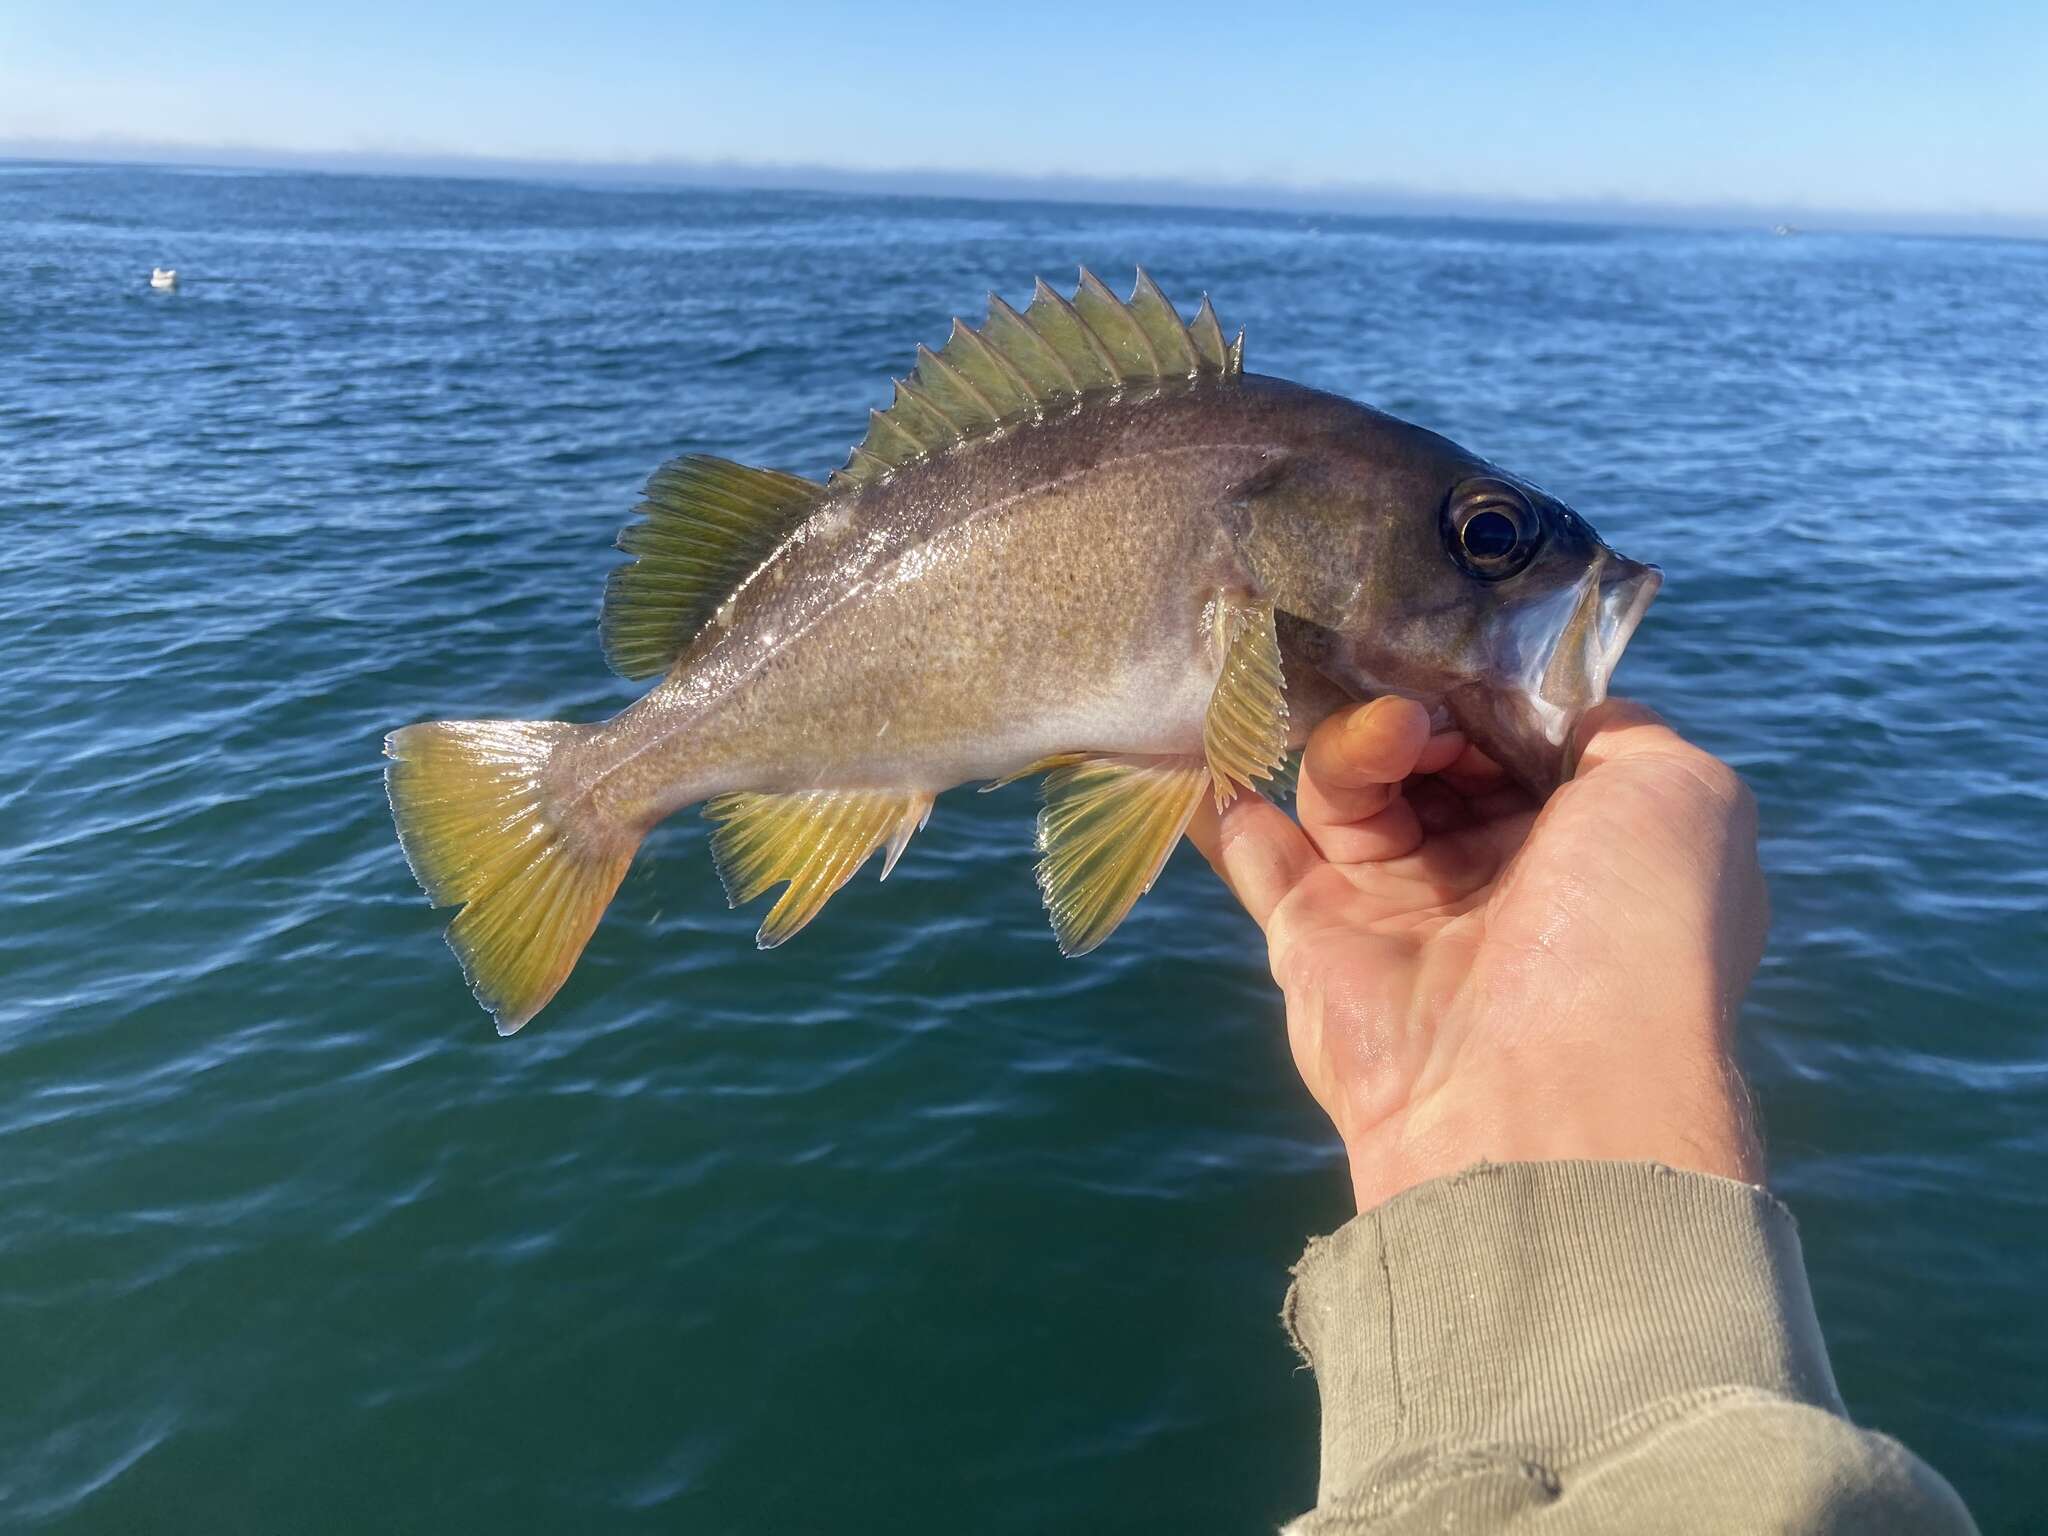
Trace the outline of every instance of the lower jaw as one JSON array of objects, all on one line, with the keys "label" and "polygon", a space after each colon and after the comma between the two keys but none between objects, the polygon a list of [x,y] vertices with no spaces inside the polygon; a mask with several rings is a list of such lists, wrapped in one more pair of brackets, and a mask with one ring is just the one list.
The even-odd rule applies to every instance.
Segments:
[{"label": "lower jaw", "polygon": [[1561,740],[1550,739],[1552,721],[1538,718],[1529,708],[1536,702],[1527,694],[1503,691],[1480,683],[1454,690],[1444,699],[1453,723],[1472,743],[1501,766],[1523,787],[1543,798],[1570,778],[1577,754],[1572,749],[1576,714],[1555,721]]},{"label": "lower jaw", "polygon": [[1660,570],[1608,554],[1590,566],[1576,585],[1557,595],[1569,603],[1555,629],[1534,642],[1510,634],[1510,674],[1515,680],[1505,687],[1472,686],[1452,695],[1452,709],[1469,736],[1534,792],[1546,795],[1571,777],[1577,768],[1582,722],[1589,711],[1605,700],[1612,671],[1663,581]]}]

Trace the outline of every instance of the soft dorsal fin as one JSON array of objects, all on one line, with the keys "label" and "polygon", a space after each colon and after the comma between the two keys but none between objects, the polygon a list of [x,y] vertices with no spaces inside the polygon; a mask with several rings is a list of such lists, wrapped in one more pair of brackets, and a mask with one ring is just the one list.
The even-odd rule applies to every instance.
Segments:
[{"label": "soft dorsal fin", "polygon": [[807,516],[821,487],[801,477],[692,454],[666,463],[649,479],[635,520],[620,533],[618,548],[636,558],[610,573],[603,605],[601,635],[607,662],[623,676],[636,679],[663,673],[725,600]]},{"label": "soft dorsal fin", "polygon": [[1158,385],[1235,378],[1242,372],[1242,335],[1228,345],[1206,295],[1193,321],[1186,323],[1142,267],[1131,299],[1123,302],[1084,267],[1071,302],[1039,280],[1031,304],[1021,314],[992,294],[987,321],[976,331],[956,319],[948,342],[937,354],[920,346],[911,376],[897,382],[889,408],[872,412],[869,434],[828,482],[833,488],[862,486],[900,468],[1020,421],[1040,419],[1085,398]]}]

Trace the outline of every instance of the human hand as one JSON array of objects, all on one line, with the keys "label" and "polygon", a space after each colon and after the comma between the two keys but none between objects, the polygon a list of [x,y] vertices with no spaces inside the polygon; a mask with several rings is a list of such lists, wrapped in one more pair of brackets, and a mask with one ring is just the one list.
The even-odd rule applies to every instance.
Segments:
[{"label": "human hand", "polygon": [[1732,770],[1680,738],[1646,709],[1614,700],[1586,717],[1579,773],[1540,808],[1458,735],[1432,737],[1423,707],[1391,696],[1341,710],[1317,727],[1306,748],[1298,801],[1300,824],[1257,796],[1242,795],[1219,817],[1205,807],[1190,834],[1266,934],[1272,972],[1285,997],[1294,1062],[1346,1145],[1359,1208],[1482,1160],[1647,1159],[1756,1183],[1763,1168],[1732,1046],[1736,1008],[1760,957],[1767,920],[1753,801]]}]

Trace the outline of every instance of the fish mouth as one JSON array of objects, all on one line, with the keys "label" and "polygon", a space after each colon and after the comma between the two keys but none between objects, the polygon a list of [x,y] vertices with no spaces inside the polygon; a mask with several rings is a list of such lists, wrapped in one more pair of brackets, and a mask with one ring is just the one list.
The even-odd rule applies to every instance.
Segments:
[{"label": "fish mouth", "polygon": [[[1564,621],[1553,629],[1551,613],[1539,615],[1534,645],[1520,645],[1522,666],[1517,680],[1538,714],[1545,739],[1562,747],[1578,717],[1605,699],[1611,674],[1663,581],[1660,569],[1615,557],[1592,566],[1577,585],[1558,595],[1566,600]],[[1510,624],[1511,643],[1520,643],[1519,625]]]},{"label": "fish mouth", "polygon": [[1577,583],[1516,607],[1496,630],[1494,684],[1460,690],[1450,702],[1466,733],[1532,789],[1545,794],[1571,777],[1578,760],[1577,728],[1585,713],[1604,700],[1615,666],[1662,585],[1662,571],[1609,553],[1591,565]]}]

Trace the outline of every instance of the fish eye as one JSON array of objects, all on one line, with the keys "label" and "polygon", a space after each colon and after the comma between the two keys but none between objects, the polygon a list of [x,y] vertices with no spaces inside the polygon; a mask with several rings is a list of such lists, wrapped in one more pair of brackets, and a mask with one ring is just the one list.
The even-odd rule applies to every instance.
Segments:
[{"label": "fish eye", "polygon": [[1443,521],[1446,544],[1460,565],[1473,575],[1487,581],[1503,580],[1526,567],[1542,544],[1543,522],[1525,495],[1507,481],[1484,477],[1467,481],[1454,488],[1446,504]]}]

